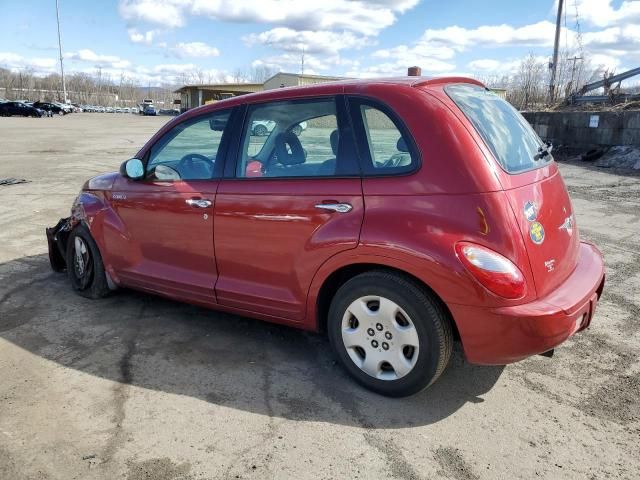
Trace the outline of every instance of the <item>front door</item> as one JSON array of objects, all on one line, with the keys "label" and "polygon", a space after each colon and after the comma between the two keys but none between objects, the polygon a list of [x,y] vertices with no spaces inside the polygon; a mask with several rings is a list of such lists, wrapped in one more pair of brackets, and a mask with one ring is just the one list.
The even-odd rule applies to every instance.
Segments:
[{"label": "front door", "polygon": [[[248,107],[234,179],[222,179],[218,190],[215,212],[215,245],[219,276],[216,288],[218,302],[223,305],[296,321],[304,319],[308,289],[314,275],[322,264],[333,255],[357,246],[364,213],[361,182],[349,130],[343,120],[343,106],[333,96],[320,99],[270,102]],[[260,130],[256,125],[269,125]]]},{"label": "front door", "polygon": [[123,284],[158,292],[177,298],[204,303],[214,303],[217,272],[214,251],[214,232],[213,213],[221,166],[216,159],[222,159],[225,142],[225,129],[230,112],[224,111],[189,119],[175,126],[152,146],[148,156],[145,179],[139,182],[120,177],[110,194],[113,208],[123,225],[125,247],[114,250],[122,253],[114,264],[115,273]]}]

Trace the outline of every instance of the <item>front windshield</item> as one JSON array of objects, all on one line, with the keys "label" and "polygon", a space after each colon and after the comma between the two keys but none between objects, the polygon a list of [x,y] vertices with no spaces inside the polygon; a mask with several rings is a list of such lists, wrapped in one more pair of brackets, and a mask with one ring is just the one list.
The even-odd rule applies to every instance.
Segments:
[{"label": "front windshield", "polygon": [[486,89],[475,85],[465,84],[456,84],[445,87],[446,92],[470,121],[492,151],[496,159],[507,173],[518,173],[545,165],[553,159],[550,154],[544,156],[540,159],[536,160],[540,148],[545,147],[543,143],[530,125],[514,107],[494,93]]}]

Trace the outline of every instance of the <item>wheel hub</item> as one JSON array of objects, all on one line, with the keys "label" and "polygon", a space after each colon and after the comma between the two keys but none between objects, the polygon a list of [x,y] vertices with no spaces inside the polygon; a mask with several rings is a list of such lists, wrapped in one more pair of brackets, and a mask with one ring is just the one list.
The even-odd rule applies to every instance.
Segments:
[{"label": "wheel hub", "polygon": [[80,279],[85,273],[89,258],[87,248],[85,242],[81,238],[76,236],[74,240],[75,265],[76,274]]},{"label": "wheel hub", "polygon": [[349,305],[344,314],[342,322],[342,338],[346,349],[352,361],[363,371],[372,377],[384,380],[396,380],[405,376],[415,367],[419,352],[419,340],[415,326],[407,313],[397,304],[391,300],[380,296],[365,296],[357,299]]}]

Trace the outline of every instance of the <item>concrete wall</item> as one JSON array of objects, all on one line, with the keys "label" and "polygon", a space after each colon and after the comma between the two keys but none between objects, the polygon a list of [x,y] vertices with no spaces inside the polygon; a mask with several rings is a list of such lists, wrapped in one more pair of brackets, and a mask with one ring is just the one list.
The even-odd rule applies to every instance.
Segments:
[{"label": "concrete wall", "polygon": [[625,112],[523,112],[524,116],[532,125],[541,138],[551,141],[555,145],[568,145],[577,147],[599,145],[605,146],[616,145],[631,145],[640,146],[640,111],[627,111]]}]

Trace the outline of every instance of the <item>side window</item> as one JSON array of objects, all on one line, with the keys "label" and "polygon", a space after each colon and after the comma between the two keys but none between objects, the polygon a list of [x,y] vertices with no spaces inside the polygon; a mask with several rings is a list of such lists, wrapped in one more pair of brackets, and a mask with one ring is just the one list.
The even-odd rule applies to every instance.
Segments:
[{"label": "side window", "polygon": [[214,174],[216,161],[223,134],[230,116],[229,110],[198,117],[185,121],[177,125],[156,143],[152,147],[146,169],[147,177],[151,179],[166,180],[200,180],[213,178]]},{"label": "side window", "polygon": [[[334,176],[339,171],[343,175],[347,175],[350,168],[340,164],[343,160],[339,155],[340,131],[335,99],[318,99],[274,102],[250,106],[247,113],[241,145],[241,150],[236,173],[237,177],[311,177]],[[345,164],[356,159],[344,159]]]},{"label": "side window", "polygon": [[386,175],[396,173],[404,173],[414,170],[417,165],[417,156],[410,138],[393,118],[381,108],[362,100],[351,100],[352,106],[352,113],[356,118],[356,123],[361,122],[356,129],[361,131],[359,143],[364,151],[365,173],[373,175]]}]

